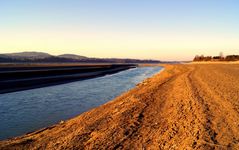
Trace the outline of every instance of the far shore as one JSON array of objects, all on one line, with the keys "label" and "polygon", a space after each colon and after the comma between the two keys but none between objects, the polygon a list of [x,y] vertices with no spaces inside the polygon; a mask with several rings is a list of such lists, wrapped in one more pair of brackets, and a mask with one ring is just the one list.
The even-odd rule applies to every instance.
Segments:
[{"label": "far shore", "polygon": [[239,61],[193,61],[190,63],[195,64],[239,64]]},{"label": "far shore", "polygon": [[1,75],[0,84],[1,88],[0,90],[0,94],[35,88],[43,87],[60,84],[76,81],[88,79],[103,76],[107,74],[112,74],[114,73],[136,67],[138,66],[134,64],[85,64],[87,65],[81,64],[73,64],[75,65],[67,64],[13,64],[9,65],[9,64],[0,68],[0,77]]}]

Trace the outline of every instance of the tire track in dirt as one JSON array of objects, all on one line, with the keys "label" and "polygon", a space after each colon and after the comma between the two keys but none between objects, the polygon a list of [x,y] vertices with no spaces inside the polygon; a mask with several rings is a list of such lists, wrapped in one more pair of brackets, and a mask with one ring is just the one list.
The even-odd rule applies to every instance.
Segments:
[{"label": "tire track in dirt", "polygon": [[[200,91],[199,90],[195,85],[195,77],[194,79],[192,75],[193,73],[192,71],[188,77],[188,78],[190,82],[190,86],[192,93],[194,102],[195,101],[197,101],[200,106],[200,107],[202,110],[201,114],[199,114],[201,119],[200,118],[201,129],[197,136],[197,140],[194,146],[194,148],[212,149],[213,147],[217,145],[218,141],[217,142],[216,137],[217,133],[211,128],[212,124],[211,120],[213,116],[211,114],[209,106],[205,101],[204,97],[200,95]],[[202,86],[201,88],[203,88]],[[197,83],[198,85],[198,82]]]},{"label": "tire track in dirt", "polygon": [[[215,91],[216,87],[209,86],[209,83],[212,83],[213,79],[210,80],[210,77],[219,80],[217,73],[213,70],[208,71],[206,67],[199,66],[195,66],[195,72],[193,72],[190,78],[192,85],[192,90],[194,93],[196,99],[198,99],[204,109],[205,119],[204,126],[205,132],[203,132],[203,136],[200,141],[205,144],[202,146],[210,146],[206,149],[238,149],[238,133],[239,129],[238,126],[234,126],[234,123],[238,121],[239,117],[237,112],[233,108],[230,102],[223,98],[220,94]],[[204,73],[205,77],[201,74]],[[205,72],[209,72],[206,75]],[[225,133],[222,133],[223,129]],[[218,67],[217,65],[213,67]],[[220,93],[223,94],[223,92]]]}]

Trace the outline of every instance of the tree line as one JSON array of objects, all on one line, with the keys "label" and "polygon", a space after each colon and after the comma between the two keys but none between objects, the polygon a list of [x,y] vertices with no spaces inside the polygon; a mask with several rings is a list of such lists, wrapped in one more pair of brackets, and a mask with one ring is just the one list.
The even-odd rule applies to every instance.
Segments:
[{"label": "tree line", "polygon": [[239,55],[228,55],[224,57],[223,55],[215,56],[208,56],[200,55],[196,55],[193,60],[194,61],[239,61]]}]

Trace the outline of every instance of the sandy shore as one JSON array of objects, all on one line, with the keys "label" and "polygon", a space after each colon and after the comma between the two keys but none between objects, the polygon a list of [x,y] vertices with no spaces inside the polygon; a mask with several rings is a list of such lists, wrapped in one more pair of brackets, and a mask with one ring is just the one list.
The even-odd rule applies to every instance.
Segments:
[{"label": "sandy shore", "polygon": [[0,142],[0,149],[239,149],[239,65],[235,64],[189,64],[187,65],[166,65],[164,71],[146,80],[135,88],[122,95],[114,100],[72,119],[44,129],[16,138]]}]

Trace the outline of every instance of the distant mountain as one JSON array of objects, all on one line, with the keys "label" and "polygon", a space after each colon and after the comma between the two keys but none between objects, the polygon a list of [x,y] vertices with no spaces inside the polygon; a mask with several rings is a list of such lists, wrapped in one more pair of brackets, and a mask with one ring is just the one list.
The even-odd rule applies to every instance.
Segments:
[{"label": "distant mountain", "polygon": [[71,54],[65,54],[57,56],[51,55],[47,53],[39,52],[21,52],[19,53],[14,53],[0,54],[0,63],[160,63],[160,61],[156,60],[147,60],[131,59],[127,59],[109,58],[90,58],[83,56]]},{"label": "distant mountain", "polygon": [[31,60],[38,59],[42,59],[46,58],[53,57],[53,56],[47,53],[39,52],[21,52],[17,53],[8,53],[1,55],[0,56],[2,56],[6,58],[19,59],[33,59]]},{"label": "distant mountain", "polygon": [[63,55],[58,55],[58,57],[63,58],[71,59],[78,60],[87,59],[88,57],[78,55],[72,54],[61,54]]}]

